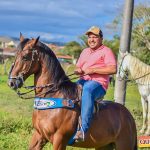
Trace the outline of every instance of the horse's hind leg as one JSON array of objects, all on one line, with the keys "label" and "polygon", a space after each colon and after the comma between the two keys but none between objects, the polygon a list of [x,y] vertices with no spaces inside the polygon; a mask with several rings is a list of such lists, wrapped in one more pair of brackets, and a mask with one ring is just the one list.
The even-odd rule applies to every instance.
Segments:
[{"label": "horse's hind leg", "polygon": [[114,150],[114,148],[113,144],[109,144],[109,145],[99,148],[94,149],[96,150]]},{"label": "horse's hind leg", "polygon": [[121,138],[115,142],[115,150],[137,150],[137,145],[136,141],[130,140],[130,142],[127,138],[132,138],[130,137],[125,137],[125,138]]},{"label": "horse's hind leg", "polygon": [[141,99],[141,100],[143,112],[143,122],[142,129],[140,131],[141,135],[142,134],[145,132],[147,125],[146,126],[147,118],[148,105],[146,101],[142,96]]},{"label": "horse's hind leg", "polygon": [[147,121],[147,129],[145,133],[145,135],[150,135],[150,97],[149,95],[147,99],[148,101],[148,108]]},{"label": "horse's hind leg", "polygon": [[32,136],[32,138],[29,146],[29,150],[41,150],[47,142],[37,131],[35,131]]}]

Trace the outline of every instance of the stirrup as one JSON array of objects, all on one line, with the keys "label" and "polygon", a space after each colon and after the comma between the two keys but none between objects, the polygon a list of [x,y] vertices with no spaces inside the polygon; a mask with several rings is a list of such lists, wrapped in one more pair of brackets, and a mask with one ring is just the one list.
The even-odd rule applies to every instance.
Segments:
[{"label": "stirrup", "polygon": [[[84,141],[85,137],[85,134],[83,130],[81,120],[81,116],[79,116],[78,120],[79,118],[78,123],[77,131],[73,139],[76,141],[74,142],[80,142]],[[78,135],[80,131],[81,135],[82,133],[82,137],[81,137]]]},{"label": "stirrup", "polygon": [[79,132],[78,130],[74,138],[75,142],[82,142],[86,139],[84,138],[85,136],[84,132],[80,130]]}]

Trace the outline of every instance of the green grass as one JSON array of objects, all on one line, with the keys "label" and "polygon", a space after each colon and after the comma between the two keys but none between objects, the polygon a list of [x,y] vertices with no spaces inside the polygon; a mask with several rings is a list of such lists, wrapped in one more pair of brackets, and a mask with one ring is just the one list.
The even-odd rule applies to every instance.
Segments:
[{"label": "green grass", "polygon": [[[28,148],[28,144],[30,140],[33,131],[32,127],[31,118],[33,107],[33,100],[23,100],[18,97],[14,91],[10,89],[7,85],[7,76],[5,75],[0,75],[0,150],[25,150]],[[138,131],[140,129],[142,121],[142,109],[140,100],[140,96],[137,89],[136,85],[133,84],[128,86],[127,90],[126,103],[126,107],[130,110],[133,115],[135,119]],[[114,87],[110,86],[108,90],[107,94],[105,97],[105,99],[113,101],[114,97],[113,92],[114,94]],[[44,149],[45,150],[52,150],[52,146],[48,143]],[[28,85],[32,85],[32,76],[27,82],[26,84]],[[78,148],[74,148],[68,147],[67,149],[71,150],[72,149],[81,150]]]}]

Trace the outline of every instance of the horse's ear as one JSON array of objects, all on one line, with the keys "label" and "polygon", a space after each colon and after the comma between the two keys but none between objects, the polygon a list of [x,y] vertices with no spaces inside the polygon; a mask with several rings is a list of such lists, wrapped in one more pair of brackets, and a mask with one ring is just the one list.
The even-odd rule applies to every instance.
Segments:
[{"label": "horse's ear", "polygon": [[40,37],[39,35],[35,40],[33,45],[35,46],[38,42]]},{"label": "horse's ear", "polygon": [[20,31],[20,41],[21,43],[24,39],[24,37]]}]

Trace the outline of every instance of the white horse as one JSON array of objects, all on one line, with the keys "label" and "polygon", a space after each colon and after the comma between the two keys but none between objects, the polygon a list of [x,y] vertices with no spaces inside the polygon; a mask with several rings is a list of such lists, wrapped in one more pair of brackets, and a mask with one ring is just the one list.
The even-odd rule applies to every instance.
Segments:
[{"label": "white horse", "polygon": [[128,71],[130,74],[132,79],[137,83],[139,92],[141,96],[141,99],[143,111],[143,122],[142,129],[140,131],[141,134],[150,135],[150,66],[144,63],[135,57],[130,54],[126,54],[122,59],[120,66],[118,70],[118,74],[123,80],[125,76],[126,78]]}]

